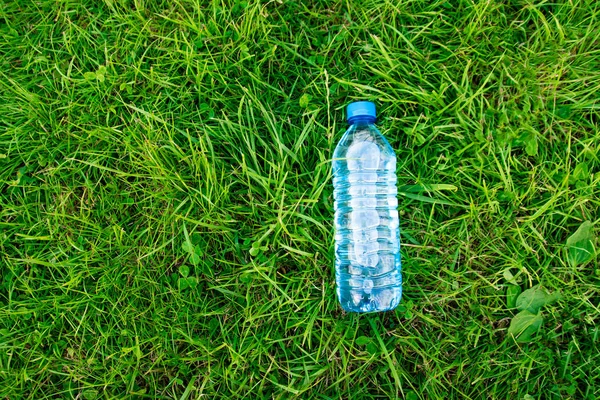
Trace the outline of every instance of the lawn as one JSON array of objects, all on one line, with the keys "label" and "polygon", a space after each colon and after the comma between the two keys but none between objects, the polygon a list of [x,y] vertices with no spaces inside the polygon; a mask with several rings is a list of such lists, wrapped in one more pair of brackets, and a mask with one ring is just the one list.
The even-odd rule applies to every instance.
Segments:
[{"label": "lawn", "polygon": [[[600,4],[593,0],[524,0],[300,1],[4,0],[0,8],[0,399],[98,399],[295,398],[342,399],[383,398],[430,399],[594,399],[600,397],[600,272],[596,250],[600,203]],[[344,106],[359,98],[377,103],[379,127],[397,152],[404,289],[402,304],[394,311],[362,315],[342,312],[335,295],[331,155],[346,126]]]}]

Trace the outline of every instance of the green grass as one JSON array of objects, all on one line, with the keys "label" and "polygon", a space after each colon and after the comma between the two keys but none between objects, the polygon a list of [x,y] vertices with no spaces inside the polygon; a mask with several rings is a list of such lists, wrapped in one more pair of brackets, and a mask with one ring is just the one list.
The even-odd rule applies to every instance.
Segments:
[{"label": "green grass", "polygon": [[[3,2],[0,18],[0,398],[278,398],[397,398],[592,399],[600,397],[600,273],[594,256],[600,204],[600,6],[593,0],[538,2],[523,0],[304,1],[238,2],[186,0],[24,1]],[[404,299],[396,311],[370,315],[344,314],[336,301],[333,263],[331,154],[345,128],[344,105],[359,98],[377,102],[380,128],[397,151],[402,239]],[[508,329],[518,312],[513,295],[537,285],[561,298],[540,308],[533,329],[515,339]]]}]

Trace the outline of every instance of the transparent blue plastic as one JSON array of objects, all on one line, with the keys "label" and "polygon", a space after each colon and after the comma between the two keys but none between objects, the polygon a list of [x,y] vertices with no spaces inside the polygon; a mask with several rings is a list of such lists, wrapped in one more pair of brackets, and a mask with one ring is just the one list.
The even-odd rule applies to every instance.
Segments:
[{"label": "transparent blue plastic", "polygon": [[335,226],[336,231],[335,242],[337,295],[343,309],[354,312],[370,312],[391,310],[399,304],[402,296],[402,286],[397,192],[396,181],[396,156],[391,146],[374,125],[375,117],[373,111],[373,115],[352,115],[350,128],[345,133],[335,149],[333,159]]}]

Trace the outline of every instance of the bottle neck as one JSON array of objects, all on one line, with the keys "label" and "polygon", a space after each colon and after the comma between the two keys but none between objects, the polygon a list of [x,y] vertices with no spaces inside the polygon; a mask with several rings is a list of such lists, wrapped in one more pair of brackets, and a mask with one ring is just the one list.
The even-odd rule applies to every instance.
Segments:
[{"label": "bottle neck", "polygon": [[376,118],[372,116],[355,116],[348,119],[348,123],[351,125],[360,124],[373,124],[376,122]]}]

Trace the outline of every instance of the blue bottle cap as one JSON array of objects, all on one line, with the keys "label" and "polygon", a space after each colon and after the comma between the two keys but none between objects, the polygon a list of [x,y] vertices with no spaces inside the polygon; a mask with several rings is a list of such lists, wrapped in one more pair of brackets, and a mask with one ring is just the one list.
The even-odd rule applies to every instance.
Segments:
[{"label": "blue bottle cap", "polygon": [[364,101],[360,101],[351,103],[347,107],[347,119],[348,123],[352,123],[361,117],[366,117],[366,119],[370,119],[374,122],[376,118],[376,108],[374,102]]}]

